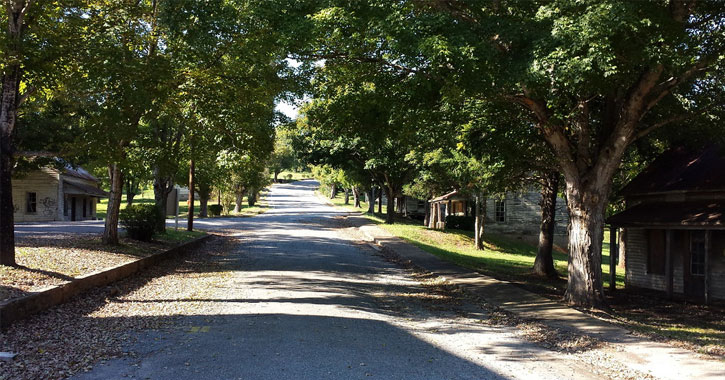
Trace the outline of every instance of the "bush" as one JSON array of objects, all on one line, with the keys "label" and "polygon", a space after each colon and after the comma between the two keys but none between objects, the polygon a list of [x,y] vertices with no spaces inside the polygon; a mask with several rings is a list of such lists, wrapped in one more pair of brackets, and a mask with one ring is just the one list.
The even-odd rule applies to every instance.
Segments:
[{"label": "bush", "polygon": [[121,225],[125,228],[128,237],[135,240],[146,241],[150,241],[155,231],[157,225],[164,219],[164,215],[156,205],[150,204],[136,204],[128,207],[120,211],[119,219]]},{"label": "bush", "polygon": [[209,213],[213,216],[220,216],[222,212],[223,208],[223,206],[219,204],[214,204],[208,206]]},{"label": "bush", "polygon": [[446,217],[445,223],[446,229],[457,229],[462,230],[473,231],[475,226],[475,218],[471,216],[462,216],[450,215]]}]

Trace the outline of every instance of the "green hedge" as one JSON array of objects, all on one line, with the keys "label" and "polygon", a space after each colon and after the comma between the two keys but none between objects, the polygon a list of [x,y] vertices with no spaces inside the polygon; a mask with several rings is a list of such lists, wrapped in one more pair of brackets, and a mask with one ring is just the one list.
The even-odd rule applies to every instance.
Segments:
[{"label": "green hedge", "polygon": [[135,240],[146,241],[150,241],[154,234],[156,227],[161,221],[165,219],[163,214],[159,208],[153,204],[136,204],[128,207],[120,211],[119,217],[120,223],[125,229],[128,237]]},{"label": "green hedge", "polygon": [[472,216],[462,216],[450,215],[446,217],[445,222],[446,229],[455,229],[473,231],[475,227],[475,218]]},{"label": "green hedge", "polygon": [[214,204],[208,206],[209,213],[213,216],[220,216],[223,208],[223,206],[218,204]]}]

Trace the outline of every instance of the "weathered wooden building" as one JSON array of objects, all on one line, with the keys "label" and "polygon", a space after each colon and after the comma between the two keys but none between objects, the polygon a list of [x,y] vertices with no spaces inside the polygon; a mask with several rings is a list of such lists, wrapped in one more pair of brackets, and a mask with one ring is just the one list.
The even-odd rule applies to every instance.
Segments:
[{"label": "weathered wooden building", "polygon": [[[541,222],[541,210],[540,206],[541,196],[540,192],[532,190],[518,193],[511,192],[499,197],[490,197],[486,199],[485,230],[489,232],[518,236],[538,236]],[[431,211],[431,219],[429,223],[429,228],[445,229],[445,217],[449,215],[468,216],[473,216],[472,208],[475,203],[471,199],[462,196],[455,191],[434,199],[430,201]],[[558,198],[555,217],[556,224],[555,229],[555,239],[558,244],[566,243],[568,220],[568,213],[563,199]]]},{"label": "weathered wooden building", "polygon": [[625,263],[626,275],[626,286],[665,291],[669,296],[678,295],[689,299],[707,302],[712,299],[725,299],[725,151],[718,147],[710,147],[695,153],[682,148],[666,152],[626,186],[621,193],[625,197],[627,208],[607,220],[613,227],[621,229],[620,246]]},{"label": "weathered wooden building", "polygon": [[[491,197],[486,200],[486,231],[495,233],[522,236],[539,236],[541,217],[541,192],[533,190],[521,192],[510,192],[501,197]],[[567,239],[568,214],[565,202],[562,198],[557,198],[555,217],[555,227],[554,236],[556,244],[565,244]]]},{"label": "weathered wooden building", "polygon": [[13,180],[14,222],[72,221],[96,219],[96,207],[100,198],[107,197],[107,193],[99,188],[99,180],[83,169],[68,167],[61,169],[45,167],[26,174],[19,178]]}]

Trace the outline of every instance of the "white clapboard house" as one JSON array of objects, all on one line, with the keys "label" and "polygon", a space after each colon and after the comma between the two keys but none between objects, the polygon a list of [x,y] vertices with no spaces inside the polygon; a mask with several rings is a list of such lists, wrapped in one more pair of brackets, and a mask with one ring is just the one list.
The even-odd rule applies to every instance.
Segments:
[{"label": "white clapboard house", "polygon": [[99,180],[80,167],[75,168],[67,166],[62,169],[44,167],[25,174],[18,178],[14,178],[12,185],[13,189],[14,217],[15,222],[75,221],[96,219],[96,206],[100,199],[107,197],[107,193],[101,189]]}]

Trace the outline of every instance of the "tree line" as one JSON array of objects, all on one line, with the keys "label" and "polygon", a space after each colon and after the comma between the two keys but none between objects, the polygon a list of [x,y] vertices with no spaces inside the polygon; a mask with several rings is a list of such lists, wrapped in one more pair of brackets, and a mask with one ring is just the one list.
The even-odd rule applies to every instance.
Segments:
[{"label": "tree line", "polygon": [[[551,236],[556,195],[562,195],[569,213],[567,302],[582,306],[604,306],[601,263],[605,215],[617,200],[616,190],[654,156],[670,146],[723,140],[723,63],[725,59],[725,4],[717,1],[557,1],[412,0],[408,1],[329,1],[308,17],[309,42],[297,58],[320,61],[310,85],[310,101],[303,109],[296,126],[299,152],[309,161],[344,173],[330,175],[361,189],[382,188],[389,201],[387,223],[394,223],[394,198],[404,193],[427,200],[455,189],[476,199],[475,245],[482,247],[484,197],[534,185],[542,190],[542,237]],[[550,239],[542,239],[535,269],[543,275],[554,273]]]},{"label": "tree line", "polygon": [[[165,211],[167,199],[175,184],[188,185],[191,200],[188,229],[192,229],[194,193],[199,194],[203,216],[213,188],[233,195],[237,211],[241,206],[242,195],[248,194],[251,203],[268,180],[265,166],[274,148],[275,125],[285,121],[274,109],[276,100],[291,96],[297,84],[296,75],[286,62],[287,53],[280,41],[279,19],[269,17],[273,4],[264,1],[122,0],[62,0],[54,1],[6,0],[0,18],[4,31],[0,36],[2,83],[0,120],[0,264],[14,265],[12,177],[24,169],[48,165],[64,166],[71,162],[104,169],[110,190],[103,242],[117,245],[119,213],[124,187],[131,203],[140,183],[152,181],[156,206]],[[157,230],[165,231],[165,220],[158,220]]]},{"label": "tree line", "polygon": [[[456,189],[475,198],[480,217],[485,196],[534,183],[546,191],[545,199],[562,194],[569,214],[569,253],[567,301],[582,306],[603,306],[601,259],[604,219],[620,183],[649,158],[671,145],[722,137],[725,3],[700,0],[599,1],[433,0],[213,0],[56,1],[6,0],[2,20],[2,94],[0,111],[0,252],[6,259],[13,248],[10,174],[24,156],[16,148],[59,152],[105,163],[111,180],[111,197],[104,241],[117,241],[116,219],[125,173],[151,171],[158,204],[182,171],[201,171],[209,162],[254,163],[274,149],[274,100],[304,93],[309,98],[291,132],[295,152],[308,161],[344,171],[344,179],[367,191],[377,184],[391,200],[405,191],[425,199]],[[484,220],[478,216],[475,237],[479,245]],[[291,58],[301,64],[293,71],[287,63]],[[194,188],[194,175],[186,181]],[[394,206],[387,219],[393,221]]]}]

